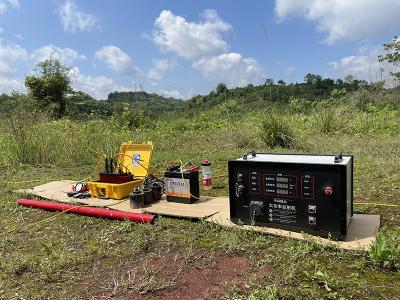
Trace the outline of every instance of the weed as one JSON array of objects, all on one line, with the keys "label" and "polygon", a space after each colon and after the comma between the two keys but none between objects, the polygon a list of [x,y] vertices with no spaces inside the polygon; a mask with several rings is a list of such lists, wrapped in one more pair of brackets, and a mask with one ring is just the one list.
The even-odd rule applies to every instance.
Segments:
[{"label": "weed", "polygon": [[175,283],[176,278],[174,278],[167,280],[163,278],[160,274],[160,269],[155,269],[152,267],[145,264],[140,272],[137,270],[132,270],[127,272],[120,277],[114,276],[112,282],[105,290],[111,290],[109,297],[114,297],[119,295],[123,293],[135,294],[146,294],[155,292],[164,289],[172,287]]},{"label": "weed", "polygon": [[398,109],[400,105],[399,96],[398,92],[394,89],[389,91],[385,91],[381,89],[376,90],[366,89],[361,89],[357,91],[348,95],[347,97],[350,105],[358,110],[363,111],[368,111],[371,104],[382,108],[388,105],[392,106]]},{"label": "weed", "polygon": [[235,146],[240,149],[254,149],[256,146],[259,139],[259,137],[256,132],[253,131],[246,127],[242,128],[240,127],[236,127],[230,126],[225,129],[221,130],[218,135],[219,139],[228,141],[232,141]]},{"label": "weed", "polygon": [[322,287],[325,291],[328,297],[328,298],[332,299],[333,298],[337,298],[337,292],[334,290],[337,289],[338,283],[335,277],[334,277],[330,274],[323,268],[319,268],[316,264],[313,272],[305,271],[303,272],[306,276],[320,287]]},{"label": "weed", "polygon": [[311,105],[311,101],[308,101],[310,100],[295,97],[291,97],[289,101],[289,108],[292,112],[297,113],[305,113],[310,110]]},{"label": "weed", "polygon": [[276,284],[263,284],[259,283],[253,280],[247,288],[247,290],[243,290],[235,285],[229,287],[229,292],[221,298],[228,300],[228,299],[239,300],[275,300],[279,298],[278,288]]},{"label": "weed", "polygon": [[239,230],[233,232],[226,230],[224,230],[220,236],[220,247],[227,253],[236,253],[244,250],[244,248],[241,242],[240,241],[242,237]]},{"label": "weed", "polygon": [[246,298],[249,300],[263,299],[264,300],[273,300],[278,299],[278,290],[276,286],[277,285],[270,285],[264,286],[258,285],[260,286],[253,286],[250,295]]},{"label": "weed", "polygon": [[294,135],[292,130],[286,121],[281,117],[274,113],[270,113],[261,121],[261,137],[265,144],[270,147],[275,148],[273,147],[291,148],[295,146],[295,140]]},{"label": "weed", "polygon": [[394,234],[389,231],[384,229],[380,231],[377,237],[375,242],[371,246],[370,253],[370,257],[374,265],[391,270],[396,270],[400,268],[400,240],[399,236]]},{"label": "weed", "polygon": [[344,131],[346,125],[350,120],[350,112],[346,109],[337,109],[333,107],[326,107],[328,108],[319,109],[319,111],[315,114],[314,119],[314,127],[321,133],[325,134],[332,133],[338,131]]}]

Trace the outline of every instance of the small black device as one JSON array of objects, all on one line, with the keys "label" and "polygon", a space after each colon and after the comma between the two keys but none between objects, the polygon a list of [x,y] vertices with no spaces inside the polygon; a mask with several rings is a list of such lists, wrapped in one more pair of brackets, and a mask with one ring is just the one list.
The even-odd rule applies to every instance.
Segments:
[{"label": "small black device", "polygon": [[165,193],[167,201],[172,202],[184,203],[189,204],[193,203],[199,199],[199,167],[193,165],[189,166],[185,169],[181,170],[181,167],[178,165],[173,165],[164,173],[165,181]]},{"label": "small black device", "polygon": [[143,207],[144,205],[144,192],[141,190],[136,189],[131,193],[130,194],[130,207],[134,209],[138,209]]},{"label": "small black device", "polygon": [[243,222],[250,225],[265,226],[306,233],[326,237],[330,236],[336,239],[343,239],[346,235],[348,226],[353,213],[353,159],[352,155],[280,154],[256,153],[253,150],[240,159],[228,161],[230,205],[230,219],[236,223]]}]

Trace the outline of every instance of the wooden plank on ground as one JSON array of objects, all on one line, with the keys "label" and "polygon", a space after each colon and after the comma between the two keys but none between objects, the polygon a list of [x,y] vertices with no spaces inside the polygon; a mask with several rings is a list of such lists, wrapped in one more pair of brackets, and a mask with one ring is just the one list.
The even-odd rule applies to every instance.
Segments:
[{"label": "wooden plank on ground", "polygon": [[229,197],[204,197],[192,204],[185,204],[168,202],[164,199],[149,206],[139,209],[131,209],[129,199],[119,200],[91,198],[83,199],[68,198],[67,194],[71,189],[73,181],[54,181],[25,190],[19,190],[17,192],[36,196],[50,200],[71,203],[77,203],[98,206],[105,206],[112,205],[110,208],[123,211],[132,212],[143,212],[161,215],[193,219],[198,219],[205,218],[207,221],[224,226],[240,228],[244,230],[249,230],[261,232],[268,234],[293,238],[301,240],[307,239],[311,239],[320,244],[331,245],[342,249],[355,250],[368,250],[370,246],[375,240],[376,234],[380,226],[380,215],[354,214],[349,226],[347,235],[345,241],[334,241],[324,238],[274,228],[244,225],[237,225],[230,221],[229,212]]}]

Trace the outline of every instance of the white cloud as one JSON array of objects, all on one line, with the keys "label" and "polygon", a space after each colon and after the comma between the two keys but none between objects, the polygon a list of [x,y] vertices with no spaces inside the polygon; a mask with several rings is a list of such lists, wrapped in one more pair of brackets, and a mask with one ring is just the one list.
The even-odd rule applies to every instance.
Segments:
[{"label": "white cloud", "polygon": [[221,34],[230,30],[231,25],[225,22],[220,18],[215,10],[208,9],[199,14],[202,19],[199,23],[187,21],[185,18],[175,15],[169,10],[163,10],[155,21],[152,39],[156,45],[158,45],[162,51],[167,51],[172,52],[183,58],[190,59],[197,58],[202,56],[220,52],[224,52],[228,50],[228,45],[223,39]]},{"label": "white cloud", "polygon": [[83,60],[87,58],[84,55],[80,54],[74,50],[70,48],[61,48],[51,44],[40,47],[32,52],[31,56],[31,60],[32,58],[35,62],[39,62],[49,58],[52,56],[53,57],[59,59],[68,65],[72,65],[75,61],[79,60]]},{"label": "white cloud", "polygon": [[66,0],[64,4],[57,10],[58,15],[60,16],[64,31],[72,32],[79,31],[90,31],[95,28],[99,26],[99,21],[97,17],[88,13],[79,10],[78,6],[71,0]]},{"label": "white cloud", "polygon": [[20,6],[19,1],[17,0],[1,0],[0,3],[0,15],[4,14],[10,6],[14,8],[19,8]]},{"label": "white cloud", "polygon": [[160,95],[161,95],[168,98],[168,97],[172,97],[178,99],[184,99],[187,98],[183,96],[180,92],[181,91],[175,90],[169,90],[171,91],[165,90],[161,90],[159,91]]},{"label": "white cloud", "polygon": [[393,65],[385,63],[380,63],[377,56],[383,52],[382,46],[376,46],[372,47],[361,47],[356,55],[345,56],[337,61],[332,61],[328,63],[331,68],[342,76],[351,75],[358,79],[362,79],[371,82],[382,80],[386,80],[390,81],[390,77],[389,72],[397,71],[396,70]]},{"label": "white cloud", "polygon": [[110,92],[119,91],[128,91],[128,88],[117,84],[111,78],[103,76],[93,76],[85,75],[81,73],[78,67],[75,67],[70,70],[70,74],[73,84],[72,83],[73,88],[83,91],[87,93],[93,97],[97,99],[106,99]]},{"label": "white cloud", "polygon": [[352,75],[359,79],[369,79],[369,81],[372,81],[372,78],[376,77],[379,68],[379,64],[376,57],[374,58],[367,55],[353,55],[351,56],[347,56],[342,58],[338,61],[333,61],[329,63],[333,70],[339,71],[343,75]]},{"label": "white cloud", "polygon": [[201,59],[193,63],[194,68],[201,71],[204,77],[212,80],[216,82],[224,82],[228,87],[244,86],[250,83],[260,83],[266,78],[263,70],[253,58],[244,58],[238,53],[225,53],[220,55]]},{"label": "white cloud", "polygon": [[398,0],[332,0],[276,0],[275,5],[275,13],[280,21],[292,16],[299,16],[317,23],[317,30],[323,32],[327,32],[328,35],[324,42],[332,44],[339,40],[346,39],[352,40],[371,37],[397,30],[400,26],[400,1]]},{"label": "white cloud", "polygon": [[17,79],[12,79],[4,78],[0,77],[0,94],[4,94],[2,93],[8,94],[13,91],[25,92],[26,90],[23,82]]},{"label": "white cloud", "polygon": [[119,48],[113,45],[109,45],[101,48],[95,54],[95,58],[104,62],[108,65],[108,67],[120,75],[132,75],[135,68],[131,59],[128,54]]},{"label": "white cloud", "polygon": [[174,68],[174,63],[166,59],[157,59],[152,61],[152,66],[148,72],[147,78],[154,80],[161,80],[166,72]]},{"label": "white cloud", "polygon": [[8,93],[14,90],[24,92],[25,90],[22,80],[14,78],[18,71],[18,65],[28,60],[29,56],[26,50],[20,46],[15,44],[8,44],[0,43],[0,93]]},{"label": "white cloud", "polygon": [[17,64],[22,61],[28,60],[28,54],[26,50],[20,46],[15,44],[0,44],[0,78],[8,78],[13,75],[17,73]]}]

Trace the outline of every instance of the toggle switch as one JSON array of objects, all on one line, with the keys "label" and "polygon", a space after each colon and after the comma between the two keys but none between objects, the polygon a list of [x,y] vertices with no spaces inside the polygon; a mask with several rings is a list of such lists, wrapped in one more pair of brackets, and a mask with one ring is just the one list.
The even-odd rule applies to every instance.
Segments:
[{"label": "toggle switch", "polygon": [[316,225],[316,217],[313,216],[309,216],[308,219],[308,223],[311,225]]}]

